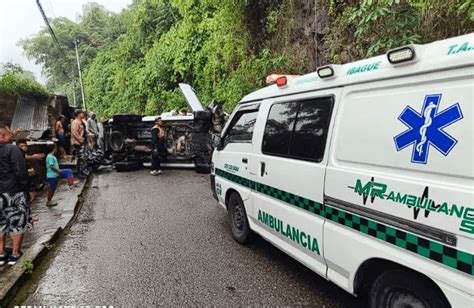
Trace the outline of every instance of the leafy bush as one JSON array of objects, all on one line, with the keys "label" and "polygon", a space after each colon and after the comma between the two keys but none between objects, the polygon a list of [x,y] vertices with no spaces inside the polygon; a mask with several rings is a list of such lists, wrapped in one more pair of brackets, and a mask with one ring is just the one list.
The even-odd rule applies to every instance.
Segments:
[{"label": "leafy bush", "polygon": [[48,91],[42,85],[37,82],[31,77],[25,73],[9,71],[0,75],[0,92],[12,95],[47,95]]},{"label": "leafy bush", "polygon": [[344,63],[383,53],[389,48],[412,43],[425,43],[474,31],[474,1],[470,0],[291,0],[247,0],[243,1],[225,0],[135,0],[129,7],[117,15],[92,2],[86,6],[79,22],[75,23],[64,18],[56,18],[51,21],[66,56],[53,44],[46,27],[35,36],[21,42],[26,54],[45,66],[49,88],[72,94],[72,82],[77,76],[73,38],[78,38],[88,108],[106,116],[118,113],[158,114],[164,111],[185,107],[185,102],[178,89],[178,84],[184,82],[193,85],[204,105],[214,98],[223,103],[227,111],[231,111],[242,97],[252,91],[264,86],[265,76],[273,71],[291,74],[304,74],[327,62]]},{"label": "leafy bush", "polygon": [[403,45],[425,43],[468,33],[474,31],[474,0],[385,0],[380,1],[368,0],[358,1],[320,0],[328,9],[330,20],[325,30],[325,52],[330,63],[344,63],[383,53],[389,49]]}]

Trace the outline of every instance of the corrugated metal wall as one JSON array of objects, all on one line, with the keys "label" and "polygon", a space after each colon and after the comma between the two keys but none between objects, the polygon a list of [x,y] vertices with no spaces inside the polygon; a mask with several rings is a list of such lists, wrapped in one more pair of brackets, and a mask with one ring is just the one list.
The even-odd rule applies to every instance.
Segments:
[{"label": "corrugated metal wall", "polygon": [[12,120],[11,127],[13,129],[17,129],[29,131],[27,138],[30,139],[39,139],[44,133],[48,128],[48,107],[47,102],[37,102],[33,100],[23,97],[19,97],[17,103],[14,115]]}]

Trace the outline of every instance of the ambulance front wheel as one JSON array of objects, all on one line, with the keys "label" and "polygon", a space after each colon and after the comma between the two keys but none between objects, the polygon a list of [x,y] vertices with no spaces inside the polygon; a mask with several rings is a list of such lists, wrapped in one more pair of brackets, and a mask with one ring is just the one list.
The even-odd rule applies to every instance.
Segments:
[{"label": "ambulance front wheel", "polygon": [[447,301],[437,286],[427,278],[411,271],[399,270],[392,270],[383,273],[376,279],[371,288],[369,301],[372,308],[392,308],[401,307],[424,308],[440,308],[449,307]]},{"label": "ambulance front wheel", "polygon": [[243,244],[247,243],[251,240],[252,234],[249,224],[245,208],[242,200],[238,194],[234,192],[230,196],[228,200],[228,212],[231,231],[233,237],[238,243]]}]

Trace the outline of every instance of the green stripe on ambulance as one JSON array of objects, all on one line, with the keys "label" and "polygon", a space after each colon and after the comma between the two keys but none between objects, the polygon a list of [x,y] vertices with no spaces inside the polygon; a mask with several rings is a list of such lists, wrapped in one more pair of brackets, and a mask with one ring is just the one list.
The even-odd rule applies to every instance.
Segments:
[{"label": "green stripe on ambulance", "polygon": [[216,167],[215,174],[240,185],[282,201],[289,205],[299,208],[361,233],[393,245],[405,250],[465,273],[474,277],[474,256],[472,253],[459,250],[453,247],[433,241],[415,234],[386,225],[346,211],[299,196],[237,175],[229,173]]}]

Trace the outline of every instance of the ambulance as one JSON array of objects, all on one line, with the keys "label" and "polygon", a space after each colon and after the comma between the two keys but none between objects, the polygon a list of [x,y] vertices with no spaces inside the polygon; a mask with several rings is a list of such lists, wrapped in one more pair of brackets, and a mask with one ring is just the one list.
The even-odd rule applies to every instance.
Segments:
[{"label": "ambulance", "polygon": [[366,299],[369,307],[474,307],[474,114],[473,110],[474,80],[474,33],[423,45],[410,45],[390,50],[386,54],[343,65],[329,65],[318,68],[316,72],[293,78],[281,76],[271,85],[245,96],[234,110],[219,137],[214,140],[211,181],[215,198],[228,212],[231,234],[238,243],[246,244],[256,233],[313,271],[352,294]]}]

